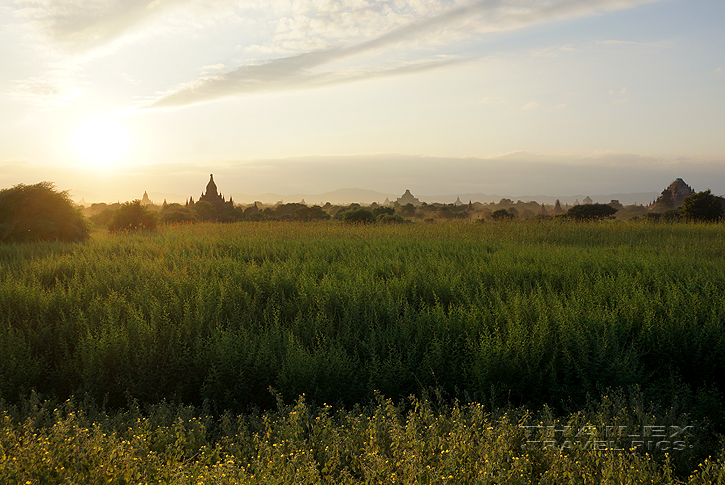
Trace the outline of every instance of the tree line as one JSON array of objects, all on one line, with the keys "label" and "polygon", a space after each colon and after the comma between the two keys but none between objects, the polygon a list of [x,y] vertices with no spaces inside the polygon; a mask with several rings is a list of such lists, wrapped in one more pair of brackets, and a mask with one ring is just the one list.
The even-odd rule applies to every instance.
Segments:
[{"label": "tree line", "polygon": [[[155,229],[158,224],[176,224],[202,222],[229,223],[247,221],[317,221],[336,220],[353,224],[394,223],[410,223],[412,218],[427,221],[473,218],[471,206],[446,204],[396,204],[392,207],[375,204],[365,207],[358,204],[335,206],[330,204],[309,206],[301,203],[278,204],[272,207],[261,207],[257,204],[245,207],[199,201],[192,205],[170,204],[165,203],[158,210],[150,210],[138,200],[106,206],[87,219],[73,203],[67,191],[58,191],[50,181],[31,185],[20,184],[0,191],[0,242],[29,242],[42,240],[83,241],[90,237],[91,223],[108,228],[112,233]],[[665,221],[712,222],[721,221],[725,212],[725,198],[713,195],[709,189],[687,196],[679,209],[671,208],[662,213],[647,212],[644,216],[645,221]],[[611,219],[623,206],[616,201],[606,204],[590,204],[576,205],[554,218],[578,221],[593,221]],[[520,218],[517,206],[525,206],[523,215],[535,219],[549,219],[553,217],[541,214],[533,216],[532,208],[539,205],[535,202],[515,204],[510,199],[502,199],[498,210],[485,212],[493,222]],[[479,222],[487,219],[479,216]]]}]

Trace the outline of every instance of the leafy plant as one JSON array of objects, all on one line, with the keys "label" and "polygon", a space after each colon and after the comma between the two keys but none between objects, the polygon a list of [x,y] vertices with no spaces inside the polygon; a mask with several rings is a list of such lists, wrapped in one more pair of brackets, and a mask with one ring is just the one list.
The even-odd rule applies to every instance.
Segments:
[{"label": "leafy plant", "polygon": [[20,184],[8,189],[0,190],[0,242],[61,241],[71,242],[87,240],[89,236],[90,230],[87,222],[80,212],[74,206],[67,191],[58,192],[53,184],[49,182],[42,182],[32,185]]},{"label": "leafy plant", "polygon": [[617,209],[608,204],[593,203],[595,204],[582,204],[571,207],[565,214],[566,218],[578,221],[592,221],[612,218],[617,211]]},{"label": "leafy plant", "polygon": [[681,216],[687,220],[705,222],[713,222],[722,219],[724,212],[723,206],[725,202],[723,198],[712,195],[709,189],[703,192],[699,192],[686,197],[680,211]]},{"label": "leafy plant", "polygon": [[152,230],[156,228],[157,221],[156,214],[151,212],[145,207],[141,205],[140,200],[133,200],[135,201],[123,203],[120,208],[114,212],[108,225],[109,232],[135,231],[144,230]]}]

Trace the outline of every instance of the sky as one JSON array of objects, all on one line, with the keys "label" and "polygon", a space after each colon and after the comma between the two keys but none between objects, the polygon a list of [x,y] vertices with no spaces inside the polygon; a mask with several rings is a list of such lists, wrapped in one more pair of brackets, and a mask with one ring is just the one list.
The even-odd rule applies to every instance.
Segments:
[{"label": "sky", "polygon": [[228,194],[318,194],[342,188],[360,188],[395,194],[410,188],[415,195],[472,193],[558,196],[660,191],[679,176],[696,189],[725,194],[725,5],[722,0],[339,0],[0,0],[0,188],[49,180],[78,200],[109,201],[139,199],[143,193],[178,201],[201,194],[212,172],[221,191]]}]

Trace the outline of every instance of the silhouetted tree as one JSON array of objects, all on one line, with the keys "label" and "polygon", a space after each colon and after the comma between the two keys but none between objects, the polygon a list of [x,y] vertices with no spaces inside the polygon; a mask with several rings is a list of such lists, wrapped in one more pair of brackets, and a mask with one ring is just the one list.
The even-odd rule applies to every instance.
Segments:
[{"label": "silhouetted tree", "polygon": [[206,201],[199,201],[193,204],[192,209],[200,221],[210,221],[215,220],[217,216],[217,212],[214,206],[210,202]]},{"label": "silhouetted tree", "polygon": [[566,214],[567,218],[580,221],[597,220],[612,218],[617,211],[617,210],[608,204],[595,203],[591,204],[574,205]]},{"label": "silhouetted tree", "polygon": [[395,214],[384,213],[377,216],[377,222],[385,224],[401,224],[412,223],[412,221],[404,218],[399,215]]},{"label": "silhouetted tree", "polygon": [[328,220],[332,217],[319,206],[313,206],[311,207],[304,207],[297,210],[295,214],[296,218],[299,220],[307,222],[311,221]]},{"label": "silhouetted tree", "polygon": [[147,208],[141,205],[140,200],[136,199],[135,201],[123,203],[119,209],[115,211],[108,225],[109,232],[133,231],[144,230],[152,230],[156,228],[157,221],[156,214],[149,212]]},{"label": "silhouetted tree", "polygon": [[374,215],[378,218],[382,215],[386,214],[391,215],[395,214],[395,210],[392,207],[378,206],[372,209],[372,211]]},{"label": "silhouetted tree", "polygon": [[188,223],[192,223],[196,221],[196,213],[190,208],[177,203],[172,203],[163,207],[160,213],[161,221],[167,224]]},{"label": "silhouetted tree", "polygon": [[622,209],[624,207],[623,204],[622,204],[618,201],[620,200],[612,199],[608,205],[609,205],[618,211]]},{"label": "silhouetted tree", "polygon": [[67,191],[57,192],[52,182],[41,182],[33,185],[20,184],[8,189],[0,190],[0,241],[24,242],[45,240],[74,241],[82,241],[87,239],[91,233],[87,222],[81,213],[73,205]]},{"label": "silhouetted tree", "polygon": [[723,204],[723,198],[712,195],[710,189],[690,195],[684,199],[683,205],[680,209],[680,214],[684,219],[692,221],[716,221],[722,218],[724,213]]},{"label": "silhouetted tree", "polygon": [[505,209],[501,209],[494,211],[491,216],[494,220],[498,221],[503,220],[511,220],[515,218],[515,215]]},{"label": "silhouetted tree", "polygon": [[343,221],[347,223],[353,223],[364,224],[371,223],[375,222],[375,217],[372,212],[366,209],[362,208],[358,208],[351,211],[345,212],[343,216]]}]

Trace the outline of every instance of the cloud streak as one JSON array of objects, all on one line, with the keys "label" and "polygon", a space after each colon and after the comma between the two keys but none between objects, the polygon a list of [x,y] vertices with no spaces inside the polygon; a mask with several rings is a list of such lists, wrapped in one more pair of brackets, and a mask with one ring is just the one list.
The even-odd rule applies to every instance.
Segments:
[{"label": "cloud streak", "polygon": [[167,13],[169,9],[181,6],[193,0],[86,0],[82,1],[72,0],[19,0],[15,3],[20,7],[16,12],[18,16],[30,19],[54,41],[73,50],[84,50],[105,44],[119,37],[130,29],[150,18]]},{"label": "cloud streak", "polygon": [[182,106],[237,95],[246,95],[264,92],[311,88],[436,69],[467,61],[475,57],[422,58],[410,63],[405,63],[392,67],[359,67],[351,70],[319,71],[321,67],[335,62],[397,47],[420,39],[425,34],[438,33],[452,27],[473,32],[491,32],[525,27],[533,24],[591,14],[603,10],[626,8],[654,0],[562,0],[544,3],[531,0],[527,2],[514,2],[502,0],[484,0],[451,9],[435,16],[397,28],[375,38],[355,44],[308,52],[271,60],[261,64],[247,64],[213,76],[206,76],[164,92],[144,104],[141,108],[165,108]]}]

